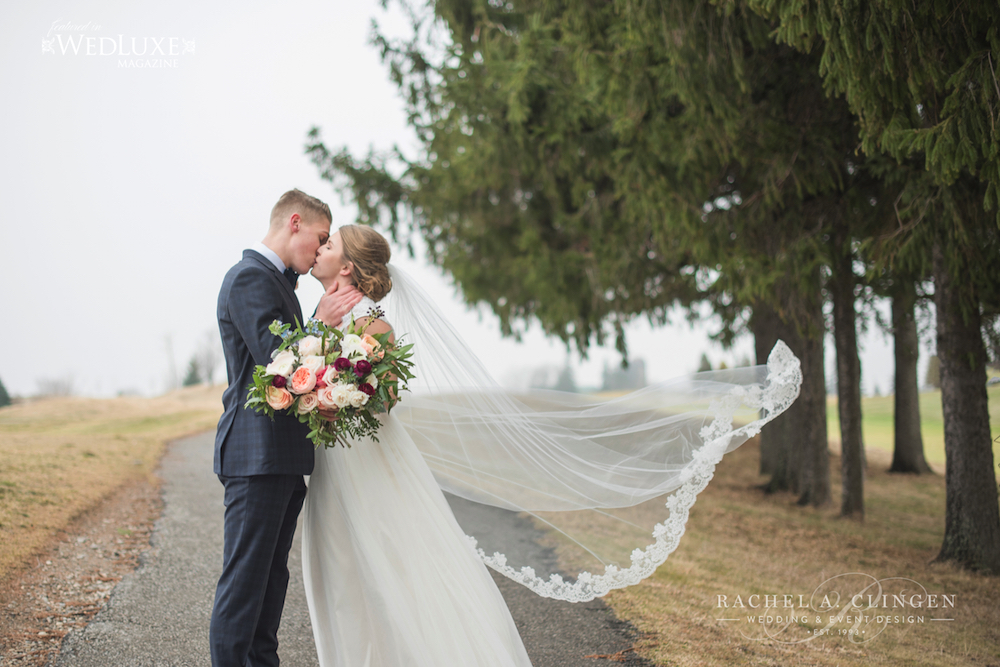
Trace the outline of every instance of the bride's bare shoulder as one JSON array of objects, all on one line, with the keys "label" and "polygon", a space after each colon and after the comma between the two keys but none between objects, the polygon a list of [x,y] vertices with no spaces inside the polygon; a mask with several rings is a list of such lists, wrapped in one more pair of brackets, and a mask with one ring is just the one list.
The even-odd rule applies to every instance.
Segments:
[{"label": "bride's bare shoulder", "polygon": [[[392,328],[388,323],[381,319],[369,320],[371,319],[366,317],[356,321],[356,323],[362,327],[367,326],[366,333],[375,334],[392,333]],[[394,336],[390,336],[390,340],[394,340]]]}]

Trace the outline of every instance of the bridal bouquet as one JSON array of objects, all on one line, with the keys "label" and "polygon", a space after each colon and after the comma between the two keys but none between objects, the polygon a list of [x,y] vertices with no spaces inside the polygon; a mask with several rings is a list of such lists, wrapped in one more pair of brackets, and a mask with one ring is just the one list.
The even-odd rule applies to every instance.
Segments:
[{"label": "bridal bouquet", "polygon": [[[268,329],[283,341],[272,354],[272,361],[266,366],[256,366],[245,407],[271,416],[282,410],[310,426],[309,438],[318,446],[332,447],[338,444],[350,447],[347,437],[370,437],[377,442],[376,432],[379,426],[376,415],[390,410],[399,400],[399,391],[406,388],[406,380],[413,379],[411,346],[389,342],[390,333],[370,335],[352,319],[344,332],[315,320],[309,320],[304,328],[296,321],[295,328],[276,319]],[[320,408],[337,414],[332,422],[319,413]],[[370,313],[369,323],[384,314],[374,307]]]}]

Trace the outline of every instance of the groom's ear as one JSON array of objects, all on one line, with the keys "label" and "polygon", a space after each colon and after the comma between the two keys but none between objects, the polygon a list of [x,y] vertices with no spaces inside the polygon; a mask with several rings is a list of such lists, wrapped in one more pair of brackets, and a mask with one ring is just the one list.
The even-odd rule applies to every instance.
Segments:
[{"label": "groom's ear", "polygon": [[302,223],[302,219],[299,213],[294,213],[289,217],[288,224],[289,228],[292,233],[298,232],[301,227]]}]

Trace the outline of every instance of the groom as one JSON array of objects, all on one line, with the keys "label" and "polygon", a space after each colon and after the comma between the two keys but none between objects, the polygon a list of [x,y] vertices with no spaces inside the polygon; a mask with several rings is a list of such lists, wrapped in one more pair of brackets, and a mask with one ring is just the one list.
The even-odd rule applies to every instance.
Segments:
[{"label": "groom", "polygon": [[[279,414],[273,419],[243,408],[255,365],[266,365],[281,341],[267,330],[275,318],[287,323],[302,322],[302,314],[294,290],[297,277],[313,268],[319,247],[328,241],[332,217],[327,204],[296,189],[282,195],[271,211],[270,225],[264,240],[243,253],[243,259],[227,273],[218,298],[217,314],[227,367],[229,385],[223,395],[224,412],[218,424],[213,467],[224,487],[225,514],[223,571],[217,587],[210,632],[212,667],[278,667],[277,634],[289,578],[287,560],[297,519],[307,491],[302,476],[313,472],[314,446],[307,438],[308,427],[289,415]],[[322,297],[315,317],[338,327],[342,318],[362,297],[355,288],[337,290],[336,284]]]}]

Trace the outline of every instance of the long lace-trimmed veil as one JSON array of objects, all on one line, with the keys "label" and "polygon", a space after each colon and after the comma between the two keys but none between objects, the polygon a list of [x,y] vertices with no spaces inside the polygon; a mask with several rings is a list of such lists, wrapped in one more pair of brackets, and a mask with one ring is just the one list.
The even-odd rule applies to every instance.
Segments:
[{"label": "long lace-trimmed veil", "polygon": [[651,386],[608,400],[573,393],[548,391],[518,392],[500,386],[442,315],[430,297],[412,277],[390,263],[393,288],[381,304],[397,336],[413,344],[416,379],[393,412],[416,443],[442,489],[465,500],[514,512],[546,529],[547,545],[562,570],[579,572],[566,579],[549,562],[507,562],[517,547],[514,536],[476,550],[487,565],[543,596],[583,602],[648,577],[677,547],[696,496],[708,483],[720,458],[759,432],[762,426],[789,407],[797,396],[802,379],[799,361],[780,340],[769,356],[767,365],[695,374]]}]

